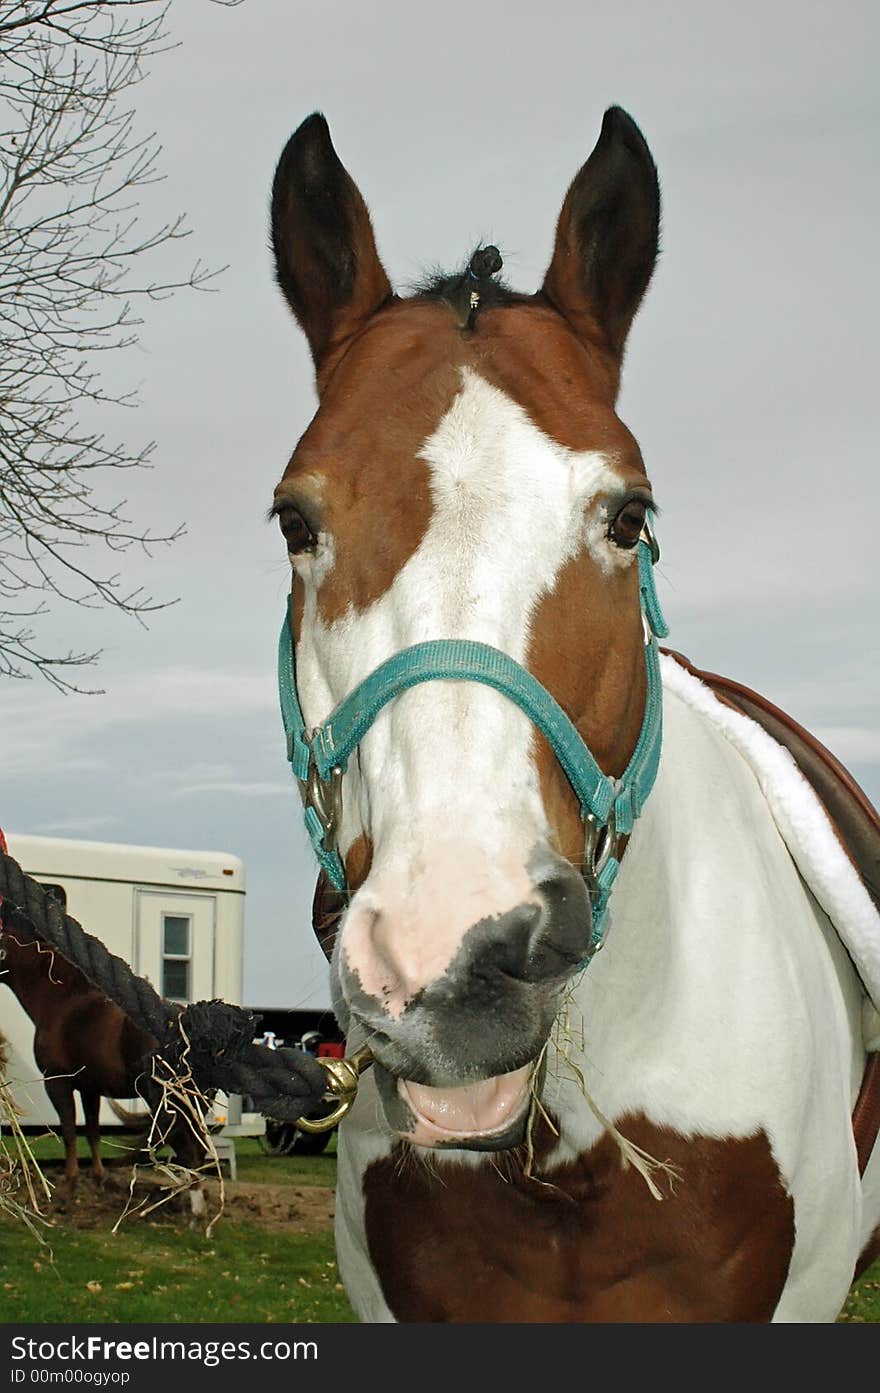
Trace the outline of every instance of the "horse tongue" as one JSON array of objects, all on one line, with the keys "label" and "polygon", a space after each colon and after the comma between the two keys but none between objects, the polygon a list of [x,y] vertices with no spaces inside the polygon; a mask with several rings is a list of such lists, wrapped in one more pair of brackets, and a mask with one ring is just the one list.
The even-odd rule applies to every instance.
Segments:
[{"label": "horse tongue", "polygon": [[532,1068],[529,1064],[513,1072],[459,1087],[437,1088],[402,1080],[401,1092],[416,1116],[417,1128],[411,1140],[424,1144],[450,1137],[470,1137],[488,1135],[506,1128],[520,1113],[526,1101]]}]

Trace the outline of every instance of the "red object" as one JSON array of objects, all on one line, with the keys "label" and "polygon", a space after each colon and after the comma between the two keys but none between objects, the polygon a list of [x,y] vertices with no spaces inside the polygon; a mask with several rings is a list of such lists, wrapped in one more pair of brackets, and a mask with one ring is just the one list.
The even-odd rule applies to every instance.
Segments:
[{"label": "red object", "polygon": [[344,1058],[344,1045],[340,1043],[326,1042],[318,1045],[317,1057],[321,1057]]}]

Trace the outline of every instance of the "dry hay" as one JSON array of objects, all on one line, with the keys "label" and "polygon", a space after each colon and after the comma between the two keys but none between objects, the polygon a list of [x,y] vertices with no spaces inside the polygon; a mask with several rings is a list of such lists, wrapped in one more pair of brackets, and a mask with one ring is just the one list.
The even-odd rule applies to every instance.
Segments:
[{"label": "dry hay", "polygon": [[22,1112],[15,1102],[6,1074],[8,1063],[5,1038],[0,1033],[0,1211],[23,1223],[40,1243],[46,1242],[40,1229],[52,1226],[44,1211],[51,1204],[52,1189],[35,1158],[20,1123]]},{"label": "dry hay", "polygon": [[[572,1056],[574,1052],[585,1057],[587,1046],[583,1016],[575,1006],[572,988],[568,987],[552,1030],[553,1055],[555,1062],[554,1079],[558,1088],[565,1077],[574,1081],[596,1119],[618,1148],[621,1168],[625,1171],[631,1167],[640,1175],[653,1198],[660,1202],[664,1197],[654,1178],[657,1173],[666,1180],[671,1194],[675,1183],[681,1179],[680,1173],[667,1161],[658,1160],[626,1138],[598,1107],[588,1091],[583,1071]],[[526,1149],[527,1157],[525,1173],[535,1180],[540,1179],[534,1173],[533,1129],[539,1114],[555,1136],[558,1132],[539,1096],[538,1082],[542,1068],[546,1063],[549,1045],[548,1040],[535,1064],[531,1082],[531,1107],[527,1126]]]}]

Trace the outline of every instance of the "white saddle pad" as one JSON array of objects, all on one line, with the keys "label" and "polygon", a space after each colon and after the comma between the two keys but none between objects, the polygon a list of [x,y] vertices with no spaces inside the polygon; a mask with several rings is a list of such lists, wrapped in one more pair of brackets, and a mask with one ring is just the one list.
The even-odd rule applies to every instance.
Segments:
[{"label": "white saddle pad", "polygon": [[660,654],[662,685],[704,716],[730,741],[754,771],[778,829],[803,879],[834,926],[860,976],[868,997],[864,1020],[866,1048],[880,1050],[880,914],[842,846],[822,804],[790,753],[753,720],[721,703],[710,688],[680,666],[673,658]]}]

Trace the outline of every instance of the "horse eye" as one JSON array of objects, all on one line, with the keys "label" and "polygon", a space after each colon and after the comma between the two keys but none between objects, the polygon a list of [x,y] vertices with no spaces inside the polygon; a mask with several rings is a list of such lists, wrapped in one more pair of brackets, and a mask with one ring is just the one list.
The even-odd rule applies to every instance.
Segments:
[{"label": "horse eye", "polygon": [[293,506],[284,506],[278,510],[279,526],[287,544],[288,553],[294,555],[313,550],[317,544],[317,539],[309,526],[299,512]]},{"label": "horse eye", "polygon": [[610,524],[608,535],[610,540],[620,547],[630,549],[636,546],[645,523],[647,510],[646,504],[638,500],[630,500],[623,506]]}]

